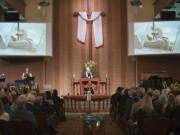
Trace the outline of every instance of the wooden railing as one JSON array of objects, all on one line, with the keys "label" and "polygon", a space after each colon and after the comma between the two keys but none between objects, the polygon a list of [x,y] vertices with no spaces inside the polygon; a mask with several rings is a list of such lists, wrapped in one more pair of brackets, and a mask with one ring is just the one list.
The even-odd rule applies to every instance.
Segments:
[{"label": "wooden railing", "polygon": [[[108,90],[108,85],[106,81],[100,81],[99,84],[99,93],[97,94],[102,95],[109,95],[110,93]],[[82,93],[81,86],[79,81],[75,82],[73,82],[72,87],[72,91],[73,89],[72,94],[73,95],[81,95]]]},{"label": "wooden railing", "polygon": [[87,97],[85,96],[63,96],[64,100],[64,105],[66,113],[67,112],[85,112],[89,113],[94,112],[109,112],[110,104],[110,100],[111,96],[91,96],[91,101],[87,101]]}]

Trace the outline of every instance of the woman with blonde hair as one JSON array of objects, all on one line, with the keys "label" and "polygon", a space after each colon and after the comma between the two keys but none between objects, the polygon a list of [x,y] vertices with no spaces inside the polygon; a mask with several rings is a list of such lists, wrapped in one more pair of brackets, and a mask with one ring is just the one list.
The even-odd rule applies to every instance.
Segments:
[{"label": "woman with blonde hair", "polygon": [[129,117],[131,119],[133,119],[134,115],[139,112],[143,112],[148,115],[149,114],[153,111],[153,107],[152,100],[151,96],[148,94],[147,93],[144,97],[137,102],[132,105],[131,111]]},{"label": "woman with blonde hair", "polygon": [[151,97],[149,94],[146,94],[143,98],[142,100],[140,109],[147,114],[150,114],[153,110],[152,98]]},{"label": "woman with blonde hair", "polygon": [[166,113],[164,114],[168,116],[171,115],[172,110],[175,108],[176,104],[176,99],[174,95],[173,94],[169,94],[167,103],[163,109],[163,112]]}]

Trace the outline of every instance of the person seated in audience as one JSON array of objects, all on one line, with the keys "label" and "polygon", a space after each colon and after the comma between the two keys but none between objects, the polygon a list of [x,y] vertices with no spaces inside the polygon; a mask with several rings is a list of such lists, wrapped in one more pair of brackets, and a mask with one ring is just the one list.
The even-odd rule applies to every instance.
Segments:
[{"label": "person seated in audience", "polygon": [[117,87],[117,88],[115,92],[111,97],[110,103],[111,103],[110,111],[113,112],[115,108],[118,101],[119,98],[120,100],[121,95],[122,97],[121,93],[124,88],[122,87]]},{"label": "person seated in audience", "polygon": [[173,111],[176,105],[176,99],[174,95],[173,94],[169,94],[168,99],[168,101],[166,105],[164,106],[163,111],[165,115],[166,116],[170,116],[172,112],[172,109]]},{"label": "person seated in audience", "polygon": [[159,99],[160,95],[160,91],[157,89],[153,91],[152,94],[152,101],[153,103]]},{"label": "person seated in audience", "polygon": [[15,86],[10,87],[12,86],[10,86],[9,90],[10,88],[11,97],[12,95],[12,100],[11,104],[14,104],[12,103],[16,102],[17,98],[18,95],[17,90]]},{"label": "person seated in audience", "polygon": [[22,73],[22,78],[23,80],[29,78],[27,77],[32,77],[32,73],[29,72],[29,68],[25,68],[25,72]]},{"label": "person seated in audience", "polygon": [[160,99],[165,100],[163,101],[165,105],[166,103],[167,105],[168,95],[170,92],[170,90],[168,89],[162,89],[160,97]]},{"label": "person seated in audience", "polygon": [[4,96],[4,88],[0,88],[0,97]]},{"label": "person seated in audience", "polygon": [[27,97],[26,108],[28,110],[32,112],[34,112],[34,103],[36,99],[35,95],[34,95],[30,93],[29,93]]},{"label": "person seated in audience", "polygon": [[148,116],[152,117],[161,117],[163,113],[163,107],[164,105],[162,101],[160,100],[156,100],[153,104],[153,108],[154,108],[153,112]]},{"label": "person seated in audience", "polygon": [[151,95],[148,93],[146,93],[146,94],[143,98],[139,103],[139,105],[136,111],[132,114],[131,113],[131,117],[129,118],[132,118],[128,121],[131,126],[132,127],[133,127],[135,133],[139,135],[140,134],[142,133],[142,126],[143,120],[145,117],[149,117],[151,113],[152,113],[154,108],[153,107]]},{"label": "person seated in audience", "polygon": [[35,98],[38,94],[39,93],[35,90],[31,90],[30,93],[30,94],[35,96]]},{"label": "person seated in audience", "polygon": [[129,97],[128,93],[129,89],[123,89],[121,93],[121,96],[117,98],[119,99],[117,99],[118,101],[121,105],[125,105],[127,100]]},{"label": "person seated in audience", "polygon": [[154,110],[151,114],[151,116],[157,117],[158,116],[162,116],[163,112],[164,109],[166,104],[167,104],[168,100],[168,99],[165,94],[161,94],[159,98],[153,102]]},{"label": "person seated in audience", "polygon": [[43,97],[41,96],[37,96],[34,104],[34,111],[35,113],[38,112],[48,113],[48,103],[44,102],[43,101]]},{"label": "person seated in audience", "polygon": [[0,102],[0,120],[8,121],[9,119],[9,114],[5,112],[4,113],[3,106],[3,105],[1,101]]},{"label": "person seated in audience", "polygon": [[52,133],[57,133],[58,132],[55,128],[54,124],[52,123],[55,123],[54,115],[55,113],[54,103],[52,99],[52,96],[50,91],[46,91],[44,97],[44,101],[43,101],[45,106],[46,104],[48,108],[47,112],[48,111],[49,126]]},{"label": "person seated in audience", "polygon": [[35,117],[32,112],[28,111],[25,106],[27,99],[26,101],[26,96],[24,95],[20,95],[17,100],[17,106],[14,111],[10,113],[10,120],[19,120],[32,122],[32,123],[36,129],[37,126],[37,123]]},{"label": "person seated in audience", "polygon": [[53,100],[56,113],[57,117],[61,119],[59,120],[65,120],[65,114],[63,104],[64,104],[63,99],[61,99],[58,95],[58,93],[56,89],[53,89],[52,97],[52,101]]},{"label": "person seated in audience", "polygon": [[170,118],[174,119],[175,121],[175,126],[174,133],[175,131],[176,135],[179,135],[180,133],[180,95],[177,95],[176,98],[176,106],[172,111]]},{"label": "person seated in audience", "polygon": [[136,92],[137,92],[137,95],[139,99],[139,101],[133,104],[131,110],[129,117],[129,119],[133,119],[133,117],[134,113],[138,112],[141,108],[143,100],[142,97],[143,97],[145,93],[145,89],[143,88],[138,88]]},{"label": "person seated in audience", "polygon": [[12,102],[10,106],[10,112],[14,111],[14,110],[16,107],[16,103],[18,96],[18,94],[16,90],[12,90],[11,92],[12,98]]},{"label": "person seated in audience", "polygon": [[180,95],[180,90],[172,90],[171,93],[175,96]]},{"label": "person seated in audience", "polygon": [[112,104],[113,103],[117,102],[118,99],[122,96],[122,92],[124,88],[122,87],[118,87],[115,92],[112,96],[111,99]]},{"label": "person seated in audience", "polygon": [[145,115],[149,115],[151,112],[152,114],[152,112],[154,108],[153,109],[152,99],[151,95],[147,93],[143,98],[142,100],[140,109],[144,112],[147,114]]},{"label": "person seated in audience", "polygon": [[52,96],[50,91],[46,91],[45,94],[45,100],[48,104],[53,106],[54,104],[53,99],[52,101]]},{"label": "person seated in audience", "polygon": [[164,106],[163,107],[164,109],[166,104],[167,106],[168,102],[168,96],[161,94],[161,96],[159,98],[157,103],[156,102],[155,100],[154,104],[155,104],[160,103],[160,104]]},{"label": "person seated in audience", "polygon": [[9,101],[7,96],[4,96],[0,99],[2,100],[3,108],[4,112],[9,113],[10,112],[10,108]]},{"label": "person seated in audience", "polygon": [[129,95],[126,100],[125,108],[125,112],[122,117],[123,120],[127,121],[129,119],[129,115],[131,111],[132,105],[138,101],[139,99],[138,100],[137,95],[134,89],[130,89],[128,92],[128,96]]},{"label": "person seated in audience", "polygon": [[12,102],[12,96],[9,88],[7,87],[8,88],[4,88],[4,97],[5,95],[8,99],[9,104],[13,103]]}]

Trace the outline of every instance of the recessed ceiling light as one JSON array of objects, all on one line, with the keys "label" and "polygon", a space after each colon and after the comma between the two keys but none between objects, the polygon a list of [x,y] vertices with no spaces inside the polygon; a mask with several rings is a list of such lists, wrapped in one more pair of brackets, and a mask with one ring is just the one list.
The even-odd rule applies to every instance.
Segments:
[{"label": "recessed ceiling light", "polygon": [[50,4],[50,2],[43,0],[41,1],[40,1],[38,5],[38,9],[40,9],[42,7],[48,7]]},{"label": "recessed ceiling light", "polygon": [[134,6],[138,6],[142,5],[142,2],[139,0],[131,0],[131,5]]}]

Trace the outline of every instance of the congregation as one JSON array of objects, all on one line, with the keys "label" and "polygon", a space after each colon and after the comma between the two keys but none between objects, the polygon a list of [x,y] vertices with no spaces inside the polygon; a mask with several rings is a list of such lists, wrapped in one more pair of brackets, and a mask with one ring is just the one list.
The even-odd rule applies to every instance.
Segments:
[{"label": "congregation", "polygon": [[168,134],[179,135],[180,133],[180,91],[176,89],[176,90],[170,88],[166,88],[161,90],[155,89],[156,90],[150,89],[146,89],[142,87],[127,89],[120,87],[118,87],[116,91],[112,96],[111,99],[111,103],[110,114],[113,119],[120,125],[125,134],[141,135],[142,134],[154,134],[158,132],[160,133],[158,134]]}]

